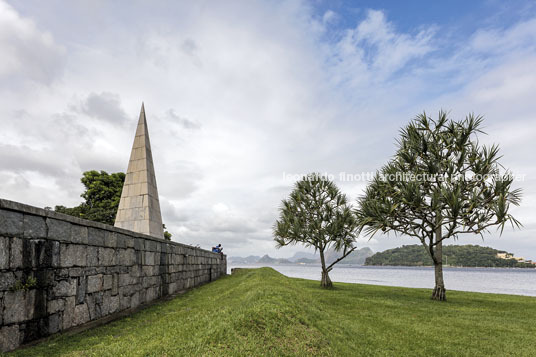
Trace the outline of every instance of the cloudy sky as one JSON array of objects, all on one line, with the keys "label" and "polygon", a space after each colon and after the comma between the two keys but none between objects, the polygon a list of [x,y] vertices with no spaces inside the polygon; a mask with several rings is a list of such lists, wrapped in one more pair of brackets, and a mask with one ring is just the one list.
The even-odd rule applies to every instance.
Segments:
[{"label": "cloudy sky", "polygon": [[[354,202],[367,183],[339,181],[340,173],[357,174],[376,170],[393,155],[398,129],[423,110],[435,115],[442,108],[450,111],[457,120],[472,112],[484,115],[487,135],[479,138],[482,142],[501,144],[503,165],[526,178],[516,184],[525,191],[522,206],[513,211],[525,226],[522,230],[487,235],[484,244],[536,260],[536,7],[533,1],[330,1],[117,1],[0,1],[0,197],[37,206],[76,205],[81,201],[81,172],[88,170],[125,171],[142,100],[145,104],[164,221],[176,241],[206,247],[222,242],[229,256],[254,254],[286,257],[304,248],[294,247],[275,250],[271,231],[280,201],[292,190],[293,175],[312,171],[332,173],[341,188]],[[370,241],[361,237],[357,246],[368,246],[377,251],[416,241],[379,235]],[[482,244],[481,238],[463,238],[458,242]]]}]

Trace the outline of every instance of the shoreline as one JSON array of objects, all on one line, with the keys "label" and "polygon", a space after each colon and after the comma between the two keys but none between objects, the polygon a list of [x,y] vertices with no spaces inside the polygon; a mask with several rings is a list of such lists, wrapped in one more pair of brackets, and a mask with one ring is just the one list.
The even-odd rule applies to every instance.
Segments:
[{"label": "shoreline", "polygon": [[[375,267],[398,268],[434,268],[434,265],[382,265],[348,264],[336,264],[333,269],[347,267],[345,268],[370,267]],[[461,269],[500,269],[536,271],[536,267],[504,267],[482,266],[465,266],[443,265],[443,267],[448,269],[452,268]],[[230,266],[243,267],[253,266],[260,267],[269,266],[267,267],[278,266],[289,266],[316,267],[320,266],[320,263],[314,264],[265,264],[261,263],[243,264],[233,264],[232,262],[227,264]]]}]

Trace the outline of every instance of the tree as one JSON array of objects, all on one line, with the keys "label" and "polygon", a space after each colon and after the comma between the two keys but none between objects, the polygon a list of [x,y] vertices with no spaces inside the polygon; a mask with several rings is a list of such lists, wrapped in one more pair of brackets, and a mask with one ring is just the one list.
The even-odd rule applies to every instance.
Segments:
[{"label": "tree", "polygon": [[[356,236],[356,221],[347,200],[334,183],[319,174],[309,174],[295,184],[295,186],[288,199],[282,201],[279,218],[276,222],[274,228],[274,239],[277,243],[278,248],[288,245],[301,243],[308,247],[312,247],[319,251],[322,266],[321,287],[333,287],[329,275],[333,266],[355,250],[354,243]],[[331,247],[338,251],[343,255],[329,265],[326,264],[325,251]]]},{"label": "tree", "polygon": [[109,174],[104,171],[91,170],[84,172],[81,181],[85,187],[85,191],[80,195],[86,201],[77,206],[72,208],[68,208],[64,206],[56,206],[55,211],[86,219],[103,223],[113,225],[119,204],[123,185],[125,178],[125,174],[121,172]]},{"label": "tree", "polygon": [[509,212],[510,205],[519,205],[521,198],[521,189],[512,189],[513,176],[507,172],[501,174],[497,144],[490,147],[480,145],[476,134],[481,133],[482,117],[469,114],[464,120],[456,121],[447,118],[447,114],[441,111],[437,120],[432,119],[425,114],[420,115],[402,129],[395,157],[377,173],[358,201],[359,207],[355,212],[360,230],[371,236],[377,232],[401,234],[419,239],[431,258],[435,268],[435,287],[431,298],[437,300],[446,300],[442,266],[442,245],[444,240],[450,238],[456,239],[462,234],[478,234],[482,236],[493,226],[497,226],[501,234],[507,222],[518,228],[521,224]]},{"label": "tree", "polygon": [[163,224],[164,235],[164,239],[167,240],[171,241],[172,235],[170,232],[168,232],[165,224]]}]

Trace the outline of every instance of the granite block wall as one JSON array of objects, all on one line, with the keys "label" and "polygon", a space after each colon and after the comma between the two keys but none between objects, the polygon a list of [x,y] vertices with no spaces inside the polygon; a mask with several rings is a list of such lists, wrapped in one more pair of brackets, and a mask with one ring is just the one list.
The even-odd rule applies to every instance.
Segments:
[{"label": "granite block wall", "polygon": [[216,279],[226,273],[226,259],[224,255],[94,222],[85,220],[14,202],[0,199],[0,351],[11,351],[24,343],[129,309],[135,308],[164,296],[182,291]]}]

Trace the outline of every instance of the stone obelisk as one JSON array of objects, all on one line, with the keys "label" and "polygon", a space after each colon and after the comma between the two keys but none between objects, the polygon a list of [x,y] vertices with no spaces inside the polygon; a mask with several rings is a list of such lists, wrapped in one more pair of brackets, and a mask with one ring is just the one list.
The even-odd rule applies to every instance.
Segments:
[{"label": "stone obelisk", "polygon": [[128,166],[119,206],[114,226],[125,229],[159,238],[163,238],[163,228],[156,180],[145,112],[143,102]]}]

